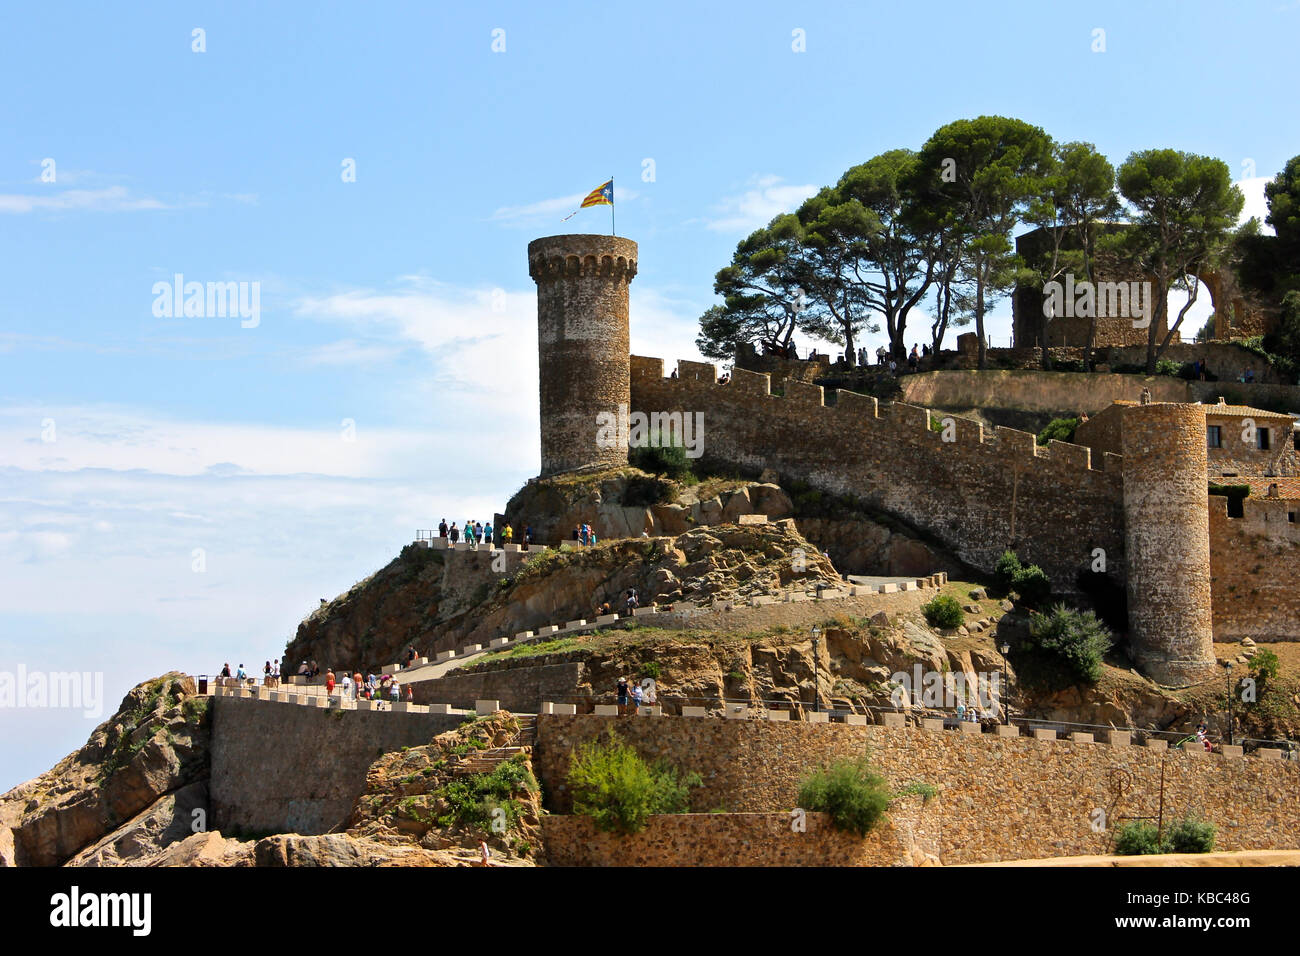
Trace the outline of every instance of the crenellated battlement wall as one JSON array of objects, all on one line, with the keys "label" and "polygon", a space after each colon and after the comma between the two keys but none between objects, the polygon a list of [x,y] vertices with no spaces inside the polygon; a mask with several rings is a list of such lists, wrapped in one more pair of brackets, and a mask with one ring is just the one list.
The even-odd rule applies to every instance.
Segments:
[{"label": "crenellated battlement wall", "polygon": [[990,571],[1005,548],[1016,548],[1024,559],[1041,565],[1061,592],[1075,590],[1077,573],[1093,564],[1095,548],[1104,549],[1108,573],[1119,584],[1124,574],[1123,497],[1118,455],[1095,460],[1087,448],[1058,442],[1039,449],[1032,434],[998,426],[990,436],[978,422],[944,415],[942,432],[932,430],[929,410],[897,402],[883,410],[873,397],[838,389],[833,406],[826,406],[822,387],[788,379],[783,384],[784,397],[772,396],[770,375],[736,369],[729,384],[717,384],[716,366],[697,362],[679,362],[676,378],[665,378],[663,359],[631,357],[633,411],[704,413],[703,456],[706,462],[775,469],[783,478],[799,480],[825,491],[849,496],[903,519],[939,541],[972,566]]}]

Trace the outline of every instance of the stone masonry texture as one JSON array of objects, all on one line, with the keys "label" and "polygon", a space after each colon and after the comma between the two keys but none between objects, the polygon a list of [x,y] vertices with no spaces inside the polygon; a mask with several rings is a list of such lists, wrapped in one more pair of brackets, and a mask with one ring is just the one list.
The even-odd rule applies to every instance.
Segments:
[{"label": "stone masonry texture", "polygon": [[734,370],[730,385],[714,384],[709,374],[664,378],[662,360],[632,356],[632,402],[633,410],[703,412],[703,458],[724,465],[776,470],[783,480],[801,480],[826,492],[853,497],[901,519],[946,546],[967,563],[989,572],[1005,548],[1017,549],[1025,561],[1043,566],[1057,591],[1073,592],[1078,572],[1090,566],[1094,547],[1106,550],[1109,573],[1117,583],[1123,582],[1124,548],[1121,476],[1116,457],[1093,459],[1087,448],[1056,442],[1040,450],[1031,434],[1001,427],[988,436],[980,423],[954,416],[950,442],[929,427],[929,414],[925,408],[896,403],[883,411],[872,398],[840,389],[835,406],[825,408],[821,387],[787,380],[784,397],[771,396],[768,375]]},{"label": "stone masonry texture", "polygon": [[537,312],[538,318],[542,476],[589,466],[614,466],[627,463],[627,447],[598,447],[596,415],[617,412],[629,403],[629,327],[628,288],[637,270],[637,244],[629,239],[599,235],[561,235],[534,240],[528,247],[529,271],[538,288]]},{"label": "stone masonry texture", "polygon": [[[1217,825],[1216,849],[1300,848],[1300,766],[1252,757],[1225,757],[1104,744],[966,735],[950,731],[696,718],[541,715],[538,719],[538,743],[533,762],[551,812],[568,814],[572,804],[564,784],[571,752],[612,727],[647,759],[664,758],[683,770],[699,771],[705,785],[693,793],[692,810],[703,813],[722,807],[733,813],[787,813],[796,806],[799,783],[808,772],[828,761],[865,756],[896,792],[917,781],[938,787],[939,857],[945,865],[1107,852],[1120,818],[1158,814],[1163,763],[1165,821],[1193,815]],[[1102,809],[1109,824],[1103,833],[1092,832],[1093,811]]]},{"label": "stone masonry texture", "polygon": [[1156,681],[1167,684],[1188,684],[1209,678],[1217,671],[1212,642],[1210,551],[1204,412],[1200,405],[1155,403],[1123,407],[1122,439],[1130,646],[1139,666]]},{"label": "stone masonry texture", "polygon": [[547,815],[541,821],[550,866],[766,866],[914,866],[928,853],[938,856],[940,812],[937,799],[925,804],[920,796],[914,795],[893,801],[885,818],[865,837],[835,829],[825,813],[806,813],[800,831],[793,826],[791,813],[724,813],[653,815],[646,829],[632,836],[598,831],[589,817],[577,815]]},{"label": "stone masonry texture", "polygon": [[345,822],[357,797],[364,791],[367,769],[382,753],[427,744],[434,736],[461,725],[464,716],[385,711],[341,711],[271,701],[218,697],[212,699],[211,802],[211,828],[226,832],[261,833],[295,832],[308,835],[329,832]]}]

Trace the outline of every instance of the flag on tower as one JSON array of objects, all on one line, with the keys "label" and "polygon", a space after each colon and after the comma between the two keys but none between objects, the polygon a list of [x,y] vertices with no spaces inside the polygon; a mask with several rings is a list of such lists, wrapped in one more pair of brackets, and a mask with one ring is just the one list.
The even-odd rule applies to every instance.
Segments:
[{"label": "flag on tower", "polygon": [[611,178],[586,196],[578,210],[561,220],[566,221],[576,215],[580,209],[598,205],[608,205],[613,206],[614,202],[613,193],[613,179]]}]

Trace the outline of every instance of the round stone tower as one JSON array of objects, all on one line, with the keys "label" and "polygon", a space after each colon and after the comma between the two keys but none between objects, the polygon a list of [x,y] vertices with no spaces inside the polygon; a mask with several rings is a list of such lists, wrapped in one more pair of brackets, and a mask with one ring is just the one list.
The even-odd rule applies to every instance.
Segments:
[{"label": "round stone tower", "polygon": [[541,476],[591,466],[614,466],[627,464],[627,446],[622,442],[597,441],[597,416],[606,412],[617,417],[630,403],[630,357],[628,287],[637,270],[637,243],[624,238],[600,235],[562,235],[536,239],[528,245],[529,272],[538,285],[538,318],[541,450]]},{"label": "round stone tower", "polygon": [[1124,407],[1122,423],[1123,485],[1128,605],[1131,649],[1141,670],[1161,684],[1183,686],[1213,677],[1217,670],[1212,643],[1211,591],[1205,413],[1202,405],[1153,403]]}]

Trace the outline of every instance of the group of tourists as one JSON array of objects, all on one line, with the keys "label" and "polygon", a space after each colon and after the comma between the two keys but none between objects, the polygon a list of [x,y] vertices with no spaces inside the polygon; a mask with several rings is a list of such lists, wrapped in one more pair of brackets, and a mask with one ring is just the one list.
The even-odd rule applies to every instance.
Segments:
[{"label": "group of tourists", "polygon": [[572,534],[572,538],[575,542],[579,542],[582,546],[593,545],[597,544],[597,535],[588,523],[583,523],[574,527]]},{"label": "group of tourists", "polygon": [[[454,521],[449,525],[444,517],[438,525],[439,537],[450,541],[453,545],[462,539],[473,546],[484,543],[491,545],[506,545],[514,543],[514,529],[508,522],[495,533],[491,522],[481,523],[477,521],[466,520],[460,528]],[[532,543],[532,526],[526,526],[521,544],[526,546]]]},{"label": "group of tourists", "polygon": [[[889,350],[884,346],[879,346],[875,353],[876,365],[883,369],[887,369],[891,375],[897,375],[901,369],[901,365]],[[907,371],[913,373],[918,371],[921,360],[929,358],[932,354],[932,350],[928,344],[920,346],[914,344],[906,359]],[[868,365],[866,349],[862,347],[859,351],[859,365],[864,366]]]},{"label": "group of tourists", "polygon": [[997,721],[1001,718],[996,708],[980,708],[977,703],[972,702],[969,706],[964,703],[959,702],[956,709],[957,721],[962,722],[980,723],[985,720]]},{"label": "group of tourists", "polygon": [[377,677],[372,672],[363,677],[359,671],[349,674],[345,672],[340,682],[332,670],[327,669],[325,676],[325,686],[327,695],[332,696],[336,687],[341,687],[343,700],[356,700],[363,699],[383,702],[384,698],[393,703],[413,701],[413,692],[410,685],[406,685],[404,696],[402,686],[394,675],[381,675]]},{"label": "group of tourists", "polygon": [[[325,668],[324,683],[327,695],[332,695],[336,687],[341,687],[345,699],[354,700],[361,699],[397,702],[401,700],[413,701],[412,688],[407,684],[403,697],[403,689],[395,676],[367,674],[364,678],[359,671],[350,674],[344,673],[340,682],[332,668]],[[263,687],[274,688],[281,685],[281,659],[265,662],[263,670]],[[222,684],[252,682],[243,664],[239,665],[233,673],[229,664],[225,662],[220,672]],[[297,674],[310,680],[321,675],[321,669],[314,660],[303,660],[297,670]],[[406,666],[410,667],[415,662],[417,655],[414,647],[408,647],[406,654]]]},{"label": "group of tourists", "polygon": [[[223,684],[237,683],[242,684],[253,680],[241,662],[233,673],[227,661],[218,673]],[[276,658],[275,662],[267,661],[264,666],[263,673],[263,685],[269,688],[277,687],[280,682],[280,660]]]},{"label": "group of tourists", "polygon": [[641,683],[629,683],[626,677],[620,676],[617,683],[617,698],[619,714],[637,713],[637,708],[644,706],[655,706],[657,702],[657,693],[654,679],[647,678]]}]

